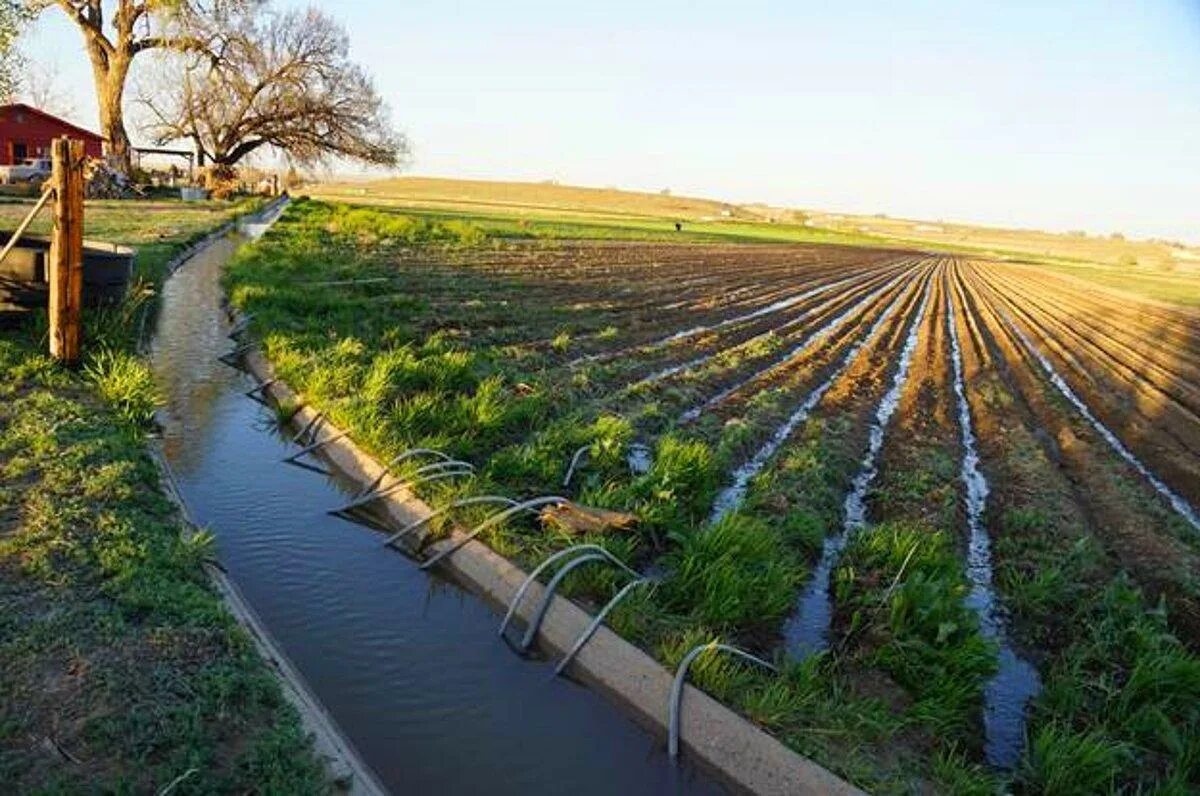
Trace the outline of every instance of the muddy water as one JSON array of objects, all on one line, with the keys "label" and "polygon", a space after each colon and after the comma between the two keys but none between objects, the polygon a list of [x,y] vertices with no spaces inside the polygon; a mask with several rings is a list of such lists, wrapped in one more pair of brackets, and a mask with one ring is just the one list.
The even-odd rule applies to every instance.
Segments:
[{"label": "muddy water", "polygon": [[868,489],[878,475],[878,457],[883,445],[887,426],[898,406],[918,339],[918,333],[928,307],[932,282],[931,278],[926,285],[923,298],[907,335],[891,385],[878,407],[869,431],[868,449],[845,499],[843,527],[839,533],[826,537],[823,544],[822,555],[801,597],[796,611],[785,626],[784,635],[789,655],[800,658],[827,648],[832,611],[829,593],[831,574],[852,533],[866,525],[866,497]]},{"label": "muddy water", "polygon": [[214,359],[231,347],[220,309],[219,273],[225,261],[246,238],[236,234],[213,245],[182,267],[166,285],[153,352],[156,372],[167,396],[164,449],[195,520],[215,534],[220,560],[325,705],[387,787],[397,793],[545,793],[598,794],[718,793],[721,789],[697,771],[670,765],[662,742],[641,729],[594,692],[551,674],[552,665],[517,658],[497,637],[498,613],[459,587],[417,570],[413,562],[382,548],[380,534],[327,516],[327,510],[345,501],[350,488],[330,477],[279,463],[294,447],[274,430],[271,412],[242,395],[254,383]]},{"label": "muddy water", "polygon": [[983,521],[989,489],[988,482],[979,468],[980,463],[969,405],[966,398],[962,357],[952,298],[946,295],[946,321],[953,362],[954,385],[963,453],[961,475],[968,526],[967,574],[972,586],[966,602],[979,616],[982,635],[999,645],[997,672],[986,686],[984,697],[985,753],[989,764],[1010,769],[1018,763],[1025,744],[1025,713],[1028,702],[1040,691],[1041,685],[1036,668],[1015,651],[1007,638],[1006,617],[994,591],[990,539]]}]

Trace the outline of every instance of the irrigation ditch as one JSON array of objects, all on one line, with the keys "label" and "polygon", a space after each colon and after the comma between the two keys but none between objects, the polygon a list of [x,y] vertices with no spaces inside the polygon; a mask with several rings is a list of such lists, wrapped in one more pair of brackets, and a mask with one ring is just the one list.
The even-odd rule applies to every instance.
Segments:
[{"label": "irrigation ditch", "polygon": [[[299,402],[249,341],[230,343],[244,325],[223,310],[220,269],[236,247],[269,226],[273,206],[260,222],[205,239],[166,283],[152,348],[154,367],[167,399],[160,450],[164,471],[191,523],[215,535],[221,562],[213,578],[268,660],[272,660],[338,779],[352,791],[526,792],[548,786],[580,793],[858,792],[669,671],[570,601],[553,595],[519,568],[460,531],[425,547],[421,528],[397,540],[412,554],[423,547],[434,568],[389,553],[377,526],[348,524],[329,511],[373,494],[372,508],[387,528],[409,527],[430,517],[430,509],[336,428],[303,405],[281,426],[279,409]],[[517,654],[496,632],[502,610],[513,605],[510,617],[525,628],[524,648],[536,637],[533,653]],[[667,755],[668,718],[677,713],[683,762]],[[449,763],[463,753],[470,757],[467,766]]]}]

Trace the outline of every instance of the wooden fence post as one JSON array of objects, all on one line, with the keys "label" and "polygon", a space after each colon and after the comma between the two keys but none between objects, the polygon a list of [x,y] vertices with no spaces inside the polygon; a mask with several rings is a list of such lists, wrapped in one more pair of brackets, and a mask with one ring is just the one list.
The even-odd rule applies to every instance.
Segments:
[{"label": "wooden fence post", "polygon": [[61,137],[52,141],[52,183],[55,191],[53,203],[53,230],[49,256],[49,314],[50,352],[53,357],[69,365],[75,364],[79,361],[81,344],[83,264],[82,244],[83,234],[83,181],[84,149],[82,141]]}]

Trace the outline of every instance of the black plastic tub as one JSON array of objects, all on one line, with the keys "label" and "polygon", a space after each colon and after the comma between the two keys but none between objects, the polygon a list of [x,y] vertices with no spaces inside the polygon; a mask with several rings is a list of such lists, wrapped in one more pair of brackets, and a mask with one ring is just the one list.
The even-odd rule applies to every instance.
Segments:
[{"label": "black plastic tub", "polygon": [[[50,241],[46,236],[26,234],[0,265],[0,313],[17,313],[47,306],[49,291],[47,266]],[[118,303],[125,297],[131,279],[134,250],[111,243],[85,240],[83,260],[83,302],[86,307]],[[7,241],[12,233],[0,231],[0,241]]]}]

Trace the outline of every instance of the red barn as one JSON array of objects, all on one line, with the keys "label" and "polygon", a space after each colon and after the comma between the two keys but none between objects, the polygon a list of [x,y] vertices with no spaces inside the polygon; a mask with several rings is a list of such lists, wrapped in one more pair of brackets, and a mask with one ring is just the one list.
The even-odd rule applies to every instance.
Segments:
[{"label": "red barn", "polygon": [[49,157],[51,140],[63,136],[84,140],[85,155],[90,158],[102,157],[104,139],[96,134],[24,103],[0,105],[0,165],[12,165],[26,158]]}]

